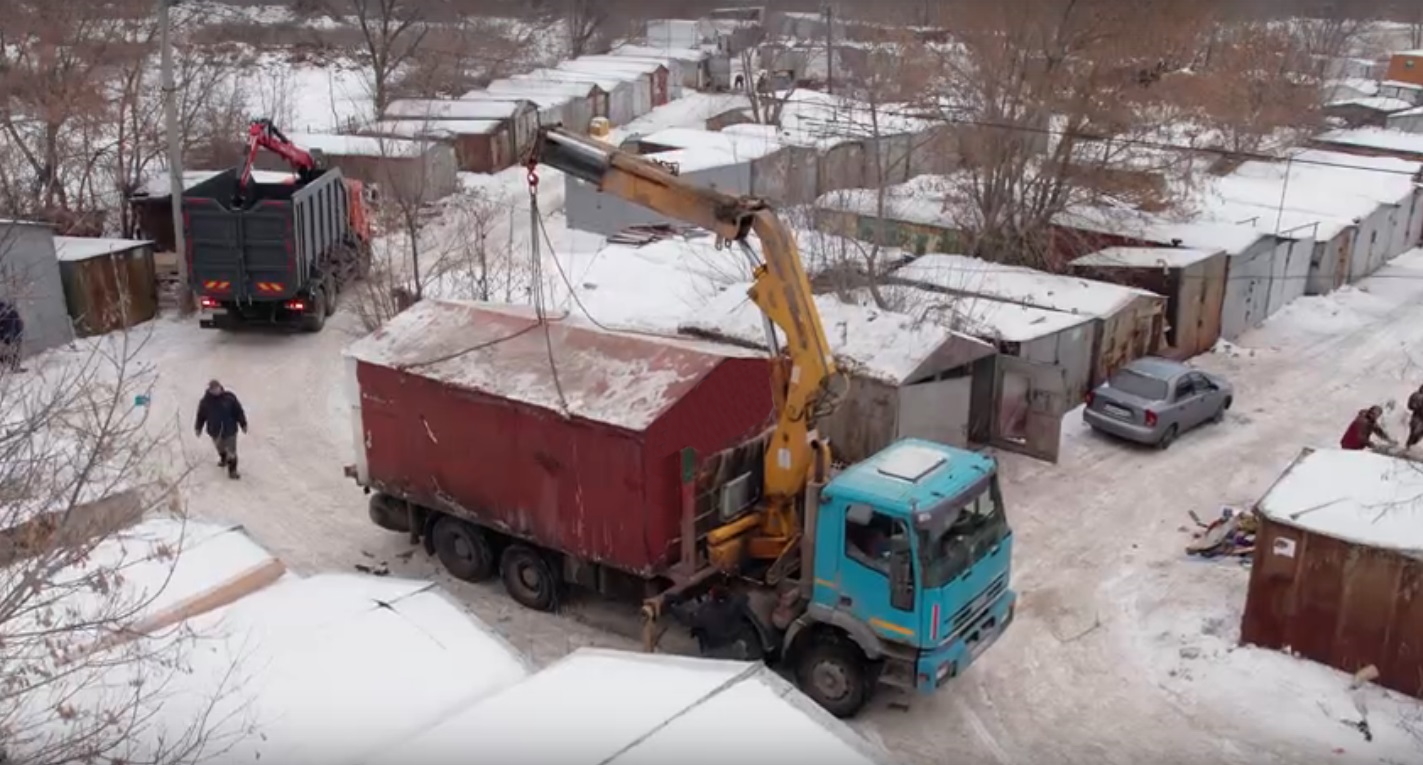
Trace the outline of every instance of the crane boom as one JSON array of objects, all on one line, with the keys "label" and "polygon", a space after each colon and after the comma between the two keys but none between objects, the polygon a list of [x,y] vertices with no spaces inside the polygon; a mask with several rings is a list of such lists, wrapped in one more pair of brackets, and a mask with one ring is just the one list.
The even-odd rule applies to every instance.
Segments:
[{"label": "crane boom", "polygon": [[260,149],[264,148],[281,157],[298,172],[299,176],[306,180],[317,169],[318,164],[314,156],[291,141],[277,128],[271,119],[254,119],[249,126],[248,151],[243,167],[238,179],[238,195],[242,194],[250,183],[257,155]]},{"label": "crane boom", "polygon": [[[757,263],[748,296],[784,336],[783,363],[778,369],[775,390],[777,421],[765,456],[762,506],[754,514],[713,531],[708,538],[714,560],[724,567],[742,551],[735,541],[746,537],[745,551],[755,560],[779,560],[793,549],[800,536],[799,501],[814,468],[829,469],[829,446],[815,434],[815,421],[835,405],[834,385],[841,380],[792,232],[763,200],[696,186],[657,163],[621,149],[556,128],[541,128],[529,158],[530,168],[541,163],[596,186],[601,190],[661,214],[712,231],[721,241],[734,242],[750,253],[748,237],[754,233],[761,243],[762,262]],[[768,330],[768,347],[776,351],[775,336]]]}]

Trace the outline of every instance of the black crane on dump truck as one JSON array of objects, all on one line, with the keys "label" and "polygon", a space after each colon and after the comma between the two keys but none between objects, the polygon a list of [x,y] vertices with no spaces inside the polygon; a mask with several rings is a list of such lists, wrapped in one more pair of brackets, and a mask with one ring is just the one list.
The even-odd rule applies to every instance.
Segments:
[{"label": "black crane on dump truck", "polygon": [[[320,156],[293,144],[268,118],[250,123],[246,161],[241,167],[227,170],[182,193],[182,210],[191,286],[199,298],[203,328],[232,329],[250,325],[290,326],[313,332],[320,331],[335,308],[342,288],[368,273],[371,260],[371,231],[362,182],[343,177],[339,169],[325,168]],[[258,182],[253,169],[262,148],[282,157],[295,171],[295,177],[278,183]]]}]

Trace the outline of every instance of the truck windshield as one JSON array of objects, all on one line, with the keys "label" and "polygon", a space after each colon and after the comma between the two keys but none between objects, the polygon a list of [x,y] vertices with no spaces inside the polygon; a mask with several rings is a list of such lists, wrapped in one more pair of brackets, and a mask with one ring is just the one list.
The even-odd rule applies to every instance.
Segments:
[{"label": "truck windshield", "polygon": [[917,530],[921,563],[925,587],[936,588],[947,584],[989,553],[1009,532],[996,484],[990,484],[964,502],[961,498],[942,505],[932,513],[929,521],[920,525]]}]

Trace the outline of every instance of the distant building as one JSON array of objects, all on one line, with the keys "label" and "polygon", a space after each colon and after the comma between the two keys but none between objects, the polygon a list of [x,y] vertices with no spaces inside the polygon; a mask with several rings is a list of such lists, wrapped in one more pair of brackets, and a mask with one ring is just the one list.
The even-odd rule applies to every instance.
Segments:
[{"label": "distant building", "polygon": [[1390,81],[1394,81],[1423,86],[1423,50],[1412,50],[1395,53],[1390,59],[1384,79]]}]

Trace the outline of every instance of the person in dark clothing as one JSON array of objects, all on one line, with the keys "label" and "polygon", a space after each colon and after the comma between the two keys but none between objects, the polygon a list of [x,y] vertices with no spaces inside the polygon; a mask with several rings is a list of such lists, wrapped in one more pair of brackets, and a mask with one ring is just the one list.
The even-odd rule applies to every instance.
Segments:
[{"label": "person in dark clothing", "polygon": [[24,322],[17,309],[8,301],[0,300],[0,366],[10,371],[19,372],[25,371],[20,367],[21,351],[24,329]]},{"label": "person in dark clothing", "polygon": [[238,469],[237,437],[239,428],[244,434],[249,428],[242,405],[234,393],[225,389],[218,380],[212,380],[198,406],[195,427],[196,434],[201,436],[205,428],[219,454],[219,466],[227,469],[229,477],[235,479],[240,477]]},{"label": "person in dark clothing", "polygon": [[1411,414],[1410,421],[1409,434],[1406,445],[1410,449],[1423,439],[1423,385],[1418,390],[1411,394],[1407,402],[1407,406]]},{"label": "person in dark clothing", "polygon": [[1372,446],[1372,440],[1375,436],[1386,442],[1393,443],[1393,439],[1385,432],[1379,423],[1383,413],[1382,407],[1373,406],[1365,410],[1361,410],[1352,422],[1341,439],[1340,448],[1346,450],[1363,450]]}]

